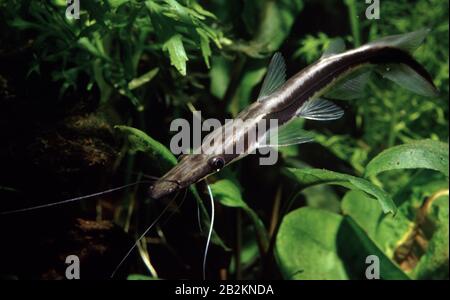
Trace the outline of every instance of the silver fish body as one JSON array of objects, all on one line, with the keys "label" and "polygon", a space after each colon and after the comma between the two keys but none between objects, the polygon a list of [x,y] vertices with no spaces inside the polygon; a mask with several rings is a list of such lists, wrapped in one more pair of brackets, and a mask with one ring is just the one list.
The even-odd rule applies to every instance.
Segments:
[{"label": "silver fish body", "polygon": [[[242,111],[236,118],[245,122],[250,125],[247,129],[257,125],[262,120],[277,119],[279,128],[297,117],[318,120],[332,120],[341,116],[337,109],[327,102],[314,101],[324,95],[348,76],[367,66],[373,66],[378,67],[383,76],[394,81],[415,92],[427,96],[433,96],[437,93],[431,75],[407,52],[419,46],[428,31],[416,31],[408,34],[388,37],[342,53],[329,53],[316,62],[302,70],[284,82],[284,61],[278,57],[273,58],[263,86],[267,93],[262,91],[258,100]],[[248,130],[239,131],[230,139],[225,134],[227,124],[211,132],[210,137],[216,137],[214,146],[202,144],[202,147],[209,148],[214,147],[218,149],[209,149],[211,154],[202,153],[183,156],[177,165],[151,186],[149,192],[151,197],[156,199],[188,186],[201,180],[225,166],[242,158],[258,146],[254,144],[247,145],[243,152],[228,154],[238,141],[248,137]],[[220,168],[216,165],[220,161]],[[223,152],[216,151],[221,148]],[[276,83],[267,82],[271,80]]]}]

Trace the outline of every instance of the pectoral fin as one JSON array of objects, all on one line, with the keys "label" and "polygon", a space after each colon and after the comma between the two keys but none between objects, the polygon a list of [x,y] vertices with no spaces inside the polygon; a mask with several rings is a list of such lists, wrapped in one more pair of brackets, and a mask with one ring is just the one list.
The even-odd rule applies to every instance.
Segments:
[{"label": "pectoral fin", "polygon": [[300,108],[297,112],[297,116],[307,119],[313,120],[324,121],[335,120],[341,118],[345,112],[341,108],[329,101],[321,98],[315,98],[317,99],[312,99],[305,102]]},{"label": "pectoral fin", "polygon": [[370,72],[366,70],[364,72],[356,74],[353,76],[346,78],[339,82],[329,91],[324,95],[328,98],[332,99],[347,100],[351,100],[358,99],[364,97],[364,91],[369,81],[370,77]]},{"label": "pectoral fin", "polygon": [[265,145],[261,145],[264,147],[281,147],[288,146],[310,142],[314,140],[314,137],[312,133],[301,129],[300,119],[296,118],[282,126],[275,129],[271,129],[266,136]]}]

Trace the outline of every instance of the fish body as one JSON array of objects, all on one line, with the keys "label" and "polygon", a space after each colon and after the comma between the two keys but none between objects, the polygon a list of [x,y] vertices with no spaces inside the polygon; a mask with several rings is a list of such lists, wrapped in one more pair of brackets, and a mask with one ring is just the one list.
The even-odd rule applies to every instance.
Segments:
[{"label": "fish body", "polygon": [[[321,121],[339,119],[344,112],[330,102],[321,98],[331,91],[330,95],[333,96],[333,88],[338,87],[334,94],[351,98],[358,94],[358,90],[362,87],[367,76],[359,76],[345,81],[344,79],[367,67],[373,68],[384,77],[389,79],[412,91],[425,96],[434,96],[437,92],[431,77],[424,67],[411,56],[410,52],[420,45],[428,32],[426,29],[410,33],[387,37],[351,50],[342,52],[342,43],[337,42],[316,62],[310,65],[285,81],[285,65],[281,55],[277,54],[273,57],[261,90],[258,100],[238,114],[235,120],[241,120],[249,126],[236,131],[232,137],[227,137],[224,133],[230,125],[226,124],[212,132],[208,137],[215,137],[215,143],[211,146],[208,139],[202,144],[203,149],[210,149],[209,154],[200,151],[194,152],[199,154],[185,155],[176,166],[151,186],[149,192],[151,197],[156,199],[188,186],[201,180],[227,165],[244,157],[260,146],[256,141],[251,144],[246,145],[244,151],[235,153],[231,151],[238,141],[248,138],[249,130],[255,127],[262,120],[277,120],[278,129],[286,126],[294,119],[300,117]],[[301,143],[310,139],[293,135],[291,129],[289,137],[285,144]]]}]

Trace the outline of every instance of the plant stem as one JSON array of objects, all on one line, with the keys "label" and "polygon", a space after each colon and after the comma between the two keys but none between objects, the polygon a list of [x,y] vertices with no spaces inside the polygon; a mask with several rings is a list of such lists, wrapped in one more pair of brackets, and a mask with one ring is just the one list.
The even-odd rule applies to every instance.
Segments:
[{"label": "plant stem", "polygon": [[361,36],[357,10],[356,4],[355,0],[346,0],[345,2],[348,8],[348,10],[352,34],[354,41],[354,46],[357,47],[361,45]]},{"label": "plant stem", "polygon": [[242,279],[241,259],[242,241],[242,219],[241,210],[237,208],[236,213],[236,236],[235,257],[235,268],[236,272],[235,279],[239,280]]},{"label": "plant stem", "polygon": [[281,201],[282,191],[281,185],[280,185],[277,190],[273,207],[272,212],[272,216],[269,229],[269,237],[272,237],[275,231],[278,221],[279,217],[280,205]]}]

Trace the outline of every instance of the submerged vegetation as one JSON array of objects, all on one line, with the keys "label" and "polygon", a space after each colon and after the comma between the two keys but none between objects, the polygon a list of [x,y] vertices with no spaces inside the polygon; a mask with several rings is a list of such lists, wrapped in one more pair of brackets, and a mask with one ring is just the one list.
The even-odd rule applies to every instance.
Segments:
[{"label": "submerged vegetation", "polygon": [[[0,164],[0,211],[48,203],[100,191],[161,175],[178,161],[170,151],[170,122],[179,116],[191,120],[193,110],[200,110],[205,118],[232,118],[256,99],[271,56],[278,50],[286,57],[288,77],[318,59],[334,37],[342,37],[350,49],[383,36],[430,28],[430,33],[414,56],[431,74],[441,94],[433,99],[419,96],[374,76],[361,99],[338,102],[345,111],[345,118],[330,122],[302,122],[302,126],[315,134],[315,143],[280,148],[281,158],[275,166],[260,166],[255,155],[240,161],[209,178],[216,203],[216,220],[207,267],[207,277],[213,279],[365,279],[369,255],[376,255],[380,262],[380,277],[384,279],[448,279],[449,206],[448,197],[448,111],[449,83],[448,2],[439,0],[383,1],[379,20],[366,20],[364,1],[259,0],[255,1],[225,0],[120,0],[80,1],[80,19],[65,18],[66,1],[0,0]],[[0,251],[0,277],[5,278],[64,278],[65,256],[73,254],[80,255],[83,278],[108,278],[134,241],[160,213],[170,200],[148,200],[145,184],[64,206],[0,216],[2,247]],[[200,278],[204,245],[209,224],[207,197],[201,184],[177,195],[177,201],[122,266],[115,277],[134,279],[177,278]]]}]

